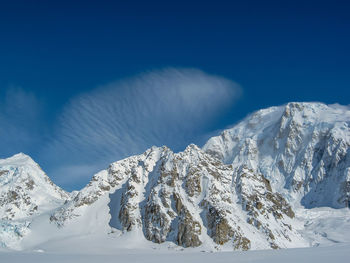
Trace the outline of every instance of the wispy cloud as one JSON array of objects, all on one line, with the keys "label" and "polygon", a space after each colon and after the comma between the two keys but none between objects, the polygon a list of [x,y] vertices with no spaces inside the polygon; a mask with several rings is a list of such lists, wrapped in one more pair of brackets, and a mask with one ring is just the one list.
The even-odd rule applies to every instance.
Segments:
[{"label": "wispy cloud", "polygon": [[[78,174],[75,167],[69,171],[69,167],[73,164],[84,167],[88,165],[95,167],[99,164],[105,164],[131,155],[140,153],[153,145],[167,145],[176,150],[181,150],[189,143],[198,141],[209,128],[212,123],[226,108],[231,106],[241,91],[237,84],[221,77],[210,75],[195,69],[170,69],[148,72],[129,79],[112,83],[80,96],[71,100],[64,110],[57,125],[56,133],[52,142],[46,146],[44,155],[54,159],[62,165],[66,165],[65,174],[59,174],[55,171],[55,176],[69,176],[73,180],[74,174]],[[92,175],[87,173],[85,181]]]}]

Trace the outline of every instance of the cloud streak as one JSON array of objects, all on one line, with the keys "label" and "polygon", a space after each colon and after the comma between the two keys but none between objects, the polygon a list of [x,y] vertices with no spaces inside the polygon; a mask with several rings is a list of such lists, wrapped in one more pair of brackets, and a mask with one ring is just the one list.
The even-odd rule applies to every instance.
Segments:
[{"label": "cloud streak", "polygon": [[[53,141],[46,147],[44,155],[54,159],[68,167],[74,163],[83,167],[87,165],[98,166],[99,162],[105,164],[135,154],[141,153],[152,145],[166,145],[175,150],[181,150],[188,144],[193,142],[197,143],[204,133],[209,132],[213,122],[227,109],[232,106],[234,101],[239,97],[241,90],[237,84],[224,78],[207,74],[199,70],[193,69],[176,69],[170,68],[168,69],[144,73],[134,77],[106,85],[72,99],[65,108],[58,122]],[[67,177],[73,179],[78,167],[74,165],[71,175],[68,169],[61,168],[66,171],[65,175],[54,174],[58,177]],[[91,178],[91,173],[86,175]]]}]

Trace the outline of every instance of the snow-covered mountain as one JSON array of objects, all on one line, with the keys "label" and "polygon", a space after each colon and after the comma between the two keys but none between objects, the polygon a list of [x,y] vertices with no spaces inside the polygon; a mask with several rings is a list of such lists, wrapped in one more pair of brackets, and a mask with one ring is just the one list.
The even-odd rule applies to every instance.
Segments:
[{"label": "snow-covered mountain", "polygon": [[79,191],[69,194],[53,184],[40,168],[27,156],[20,154],[0,161],[0,240],[3,246],[16,249],[34,248],[55,241],[70,238],[92,237],[110,242],[121,240],[130,246],[145,242],[149,244],[163,244],[167,246],[196,247],[207,249],[255,249],[301,247],[345,240],[339,230],[336,237],[329,238],[335,230],[333,222],[343,221],[337,227],[350,226],[349,198],[350,194],[350,111],[348,107],[333,105],[328,106],[320,103],[290,103],[283,106],[270,108],[254,113],[241,122],[208,141],[202,149],[190,144],[183,152],[175,153],[166,147],[153,147],[144,153],[112,163],[107,169],[97,173],[86,187]]},{"label": "snow-covered mountain", "polygon": [[307,208],[326,206],[335,208],[350,207],[350,108],[337,105],[326,105],[319,103],[290,103],[284,106],[268,108],[257,112],[251,115],[234,127],[224,131],[221,135],[212,138],[203,146],[204,151],[227,164],[231,164],[235,167],[245,164],[263,174],[263,176],[271,181],[274,189],[283,195],[295,205],[301,204]]},{"label": "snow-covered mountain", "polygon": [[0,161],[0,218],[14,220],[26,218],[34,214],[42,213],[52,208],[62,204],[67,199],[69,199],[69,194],[54,184],[35,162],[28,156],[22,153],[21,153]]},{"label": "snow-covered mountain", "polygon": [[214,246],[221,245],[237,249],[293,247],[304,243],[303,239],[292,225],[296,224],[293,210],[284,198],[272,190],[269,181],[262,176],[244,166],[237,170],[233,170],[232,166],[223,164],[194,145],[189,145],[184,152],[176,153],[165,147],[159,148],[155,147],[138,156],[134,156],[112,164],[109,169],[96,174],[88,186],[83,189],[68,203],[52,215],[51,221],[62,227],[75,217],[83,216],[91,204],[100,201],[102,196],[109,196],[105,201],[104,206],[110,208],[111,217],[108,224],[112,227],[121,231],[136,231],[142,233],[146,239],[158,243],[170,241],[184,247],[197,247],[204,243]]},{"label": "snow-covered mountain", "polygon": [[20,153],[6,159],[0,160],[0,245],[7,246],[17,247],[18,240],[20,240],[23,235],[29,231],[30,222],[32,217],[48,212],[64,203],[64,201],[70,198],[68,193],[56,186],[34,161],[27,155]]}]

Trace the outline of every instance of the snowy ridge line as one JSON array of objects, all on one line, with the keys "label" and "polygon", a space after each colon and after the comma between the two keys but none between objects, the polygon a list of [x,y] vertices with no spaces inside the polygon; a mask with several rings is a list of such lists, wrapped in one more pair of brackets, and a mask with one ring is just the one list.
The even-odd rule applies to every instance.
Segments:
[{"label": "snowy ridge line", "polygon": [[[232,128],[209,140],[202,149],[191,143],[183,152],[175,153],[166,147],[152,147],[143,154],[129,157],[111,164],[107,169],[95,174],[87,186],[70,194],[53,184],[37,164],[28,156],[20,154],[0,161],[0,245],[6,248],[20,250],[42,249],[52,251],[69,248],[64,243],[78,244],[82,247],[90,247],[92,242],[103,252],[114,247],[155,247],[173,249],[190,247],[207,250],[244,250],[271,249],[314,246],[350,241],[346,229],[350,229],[350,213],[348,208],[350,203],[350,107],[317,103],[289,103],[285,105],[257,111]],[[97,242],[105,245],[100,249]]]}]

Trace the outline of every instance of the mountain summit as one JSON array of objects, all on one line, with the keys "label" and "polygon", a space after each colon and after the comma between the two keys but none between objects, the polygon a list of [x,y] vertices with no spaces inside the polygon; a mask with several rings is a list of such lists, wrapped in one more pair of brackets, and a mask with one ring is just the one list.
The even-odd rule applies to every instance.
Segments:
[{"label": "mountain summit", "polygon": [[290,103],[280,107],[274,107],[259,111],[251,115],[234,127],[224,131],[221,135],[212,138],[203,146],[204,151],[227,164],[231,164],[235,167],[245,164],[262,173],[264,177],[270,180],[274,188],[281,193],[296,205],[300,204],[308,208],[326,206],[335,208],[350,207],[350,154],[349,150],[350,144],[350,108],[338,105],[326,105],[319,103]]},{"label": "mountain summit", "polygon": [[62,204],[65,200],[69,198],[69,194],[55,185],[36,163],[28,156],[22,153],[20,153],[6,159],[0,160],[0,219],[14,220],[26,218],[33,215],[47,211],[56,206]]}]

